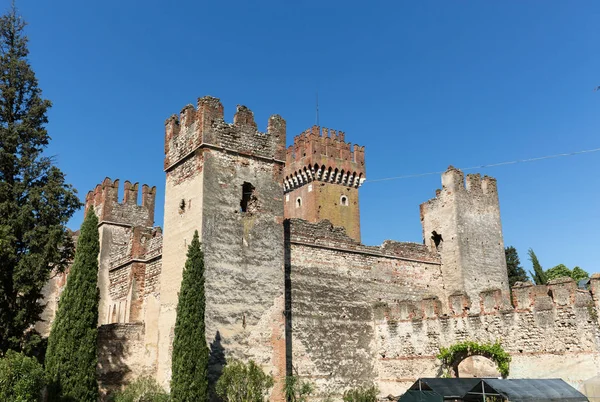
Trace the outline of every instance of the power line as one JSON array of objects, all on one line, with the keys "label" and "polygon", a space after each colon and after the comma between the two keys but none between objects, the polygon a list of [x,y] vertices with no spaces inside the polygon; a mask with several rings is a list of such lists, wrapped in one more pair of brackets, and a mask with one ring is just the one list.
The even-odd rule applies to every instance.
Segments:
[{"label": "power line", "polygon": [[[550,155],[539,157],[502,162],[475,166],[463,168],[457,168],[463,171],[470,170],[487,168],[520,163],[530,162],[561,157],[571,156],[588,153],[599,152],[600,148],[593,149]],[[377,182],[413,178],[432,175],[440,175],[446,171],[436,171],[434,172],[430,172],[392,177],[370,180],[369,179],[365,180],[365,183]]]}]

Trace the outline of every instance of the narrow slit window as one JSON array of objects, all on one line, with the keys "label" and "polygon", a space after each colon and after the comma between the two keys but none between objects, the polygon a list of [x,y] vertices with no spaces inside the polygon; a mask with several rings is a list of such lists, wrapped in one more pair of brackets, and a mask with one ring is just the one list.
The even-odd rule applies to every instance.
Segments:
[{"label": "narrow slit window", "polygon": [[255,188],[252,184],[248,182],[244,182],[242,186],[242,198],[240,204],[240,208],[241,212],[252,212],[255,207],[256,202],[256,198],[254,194]]},{"label": "narrow slit window", "polygon": [[343,206],[348,206],[348,197],[344,195],[342,195],[340,199],[340,205]]},{"label": "narrow slit window", "polygon": [[296,203],[296,208],[300,208],[302,205],[302,200],[299,196],[299,198],[297,198]]}]

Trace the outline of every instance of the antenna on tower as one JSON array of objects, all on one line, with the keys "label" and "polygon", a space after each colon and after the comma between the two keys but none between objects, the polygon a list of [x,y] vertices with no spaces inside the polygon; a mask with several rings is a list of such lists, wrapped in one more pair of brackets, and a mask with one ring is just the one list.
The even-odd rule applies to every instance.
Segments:
[{"label": "antenna on tower", "polygon": [[319,113],[318,96],[318,89],[316,92],[316,125],[319,126]]}]

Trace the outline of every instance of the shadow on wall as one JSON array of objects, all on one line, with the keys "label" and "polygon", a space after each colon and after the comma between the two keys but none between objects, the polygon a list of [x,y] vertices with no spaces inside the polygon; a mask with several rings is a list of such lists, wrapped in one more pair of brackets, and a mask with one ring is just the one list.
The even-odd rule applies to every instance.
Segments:
[{"label": "shadow on wall", "polygon": [[221,341],[221,336],[219,331],[217,331],[214,339],[211,343],[210,346],[208,370],[209,388],[210,401],[218,401],[221,399],[216,396],[216,384],[222,374],[224,368],[227,363],[223,347]]},{"label": "shadow on wall", "polygon": [[98,366],[97,371],[101,397],[105,397],[108,392],[115,390],[125,383],[124,379],[127,377],[131,370],[127,361],[127,357],[129,354],[128,340],[125,335],[129,332],[124,330],[123,326],[137,326],[137,324],[118,324],[113,324],[103,325],[98,328]]}]

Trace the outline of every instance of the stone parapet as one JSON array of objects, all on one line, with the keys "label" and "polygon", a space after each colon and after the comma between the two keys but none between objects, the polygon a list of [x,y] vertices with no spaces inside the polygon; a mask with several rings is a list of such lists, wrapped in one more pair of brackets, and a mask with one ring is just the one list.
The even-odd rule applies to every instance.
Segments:
[{"label": "stone parapet", "polygon": [[186,160],[197,150],[202,147],[214,147],[227,151],[255,157],[279,161],[283,163],[285,159],[286,123],[279,115],[274,115],[269,118],[266,134],[258,131],[252,111],[245,106],[238,105],[234,118],[233,124],[224,122],[224,109],[219,99],[210,96],[206,96],[198,99],[197,109],[190,105],[185,106],[179,116],[173,115],[165,121],[165,152],[164,167],[165,171],[169,171],[176,165]]},{"label": "stone parapet", "polygon": [[152,227],[154,220],[154,216],[156,189],[156,186],[151,187],[145,184],[142,187],[142,193],[141,204],[138,204],[138,183],[133,184],[129,181],[125,181],[124,186],[124,192],[122,202],[118,201],[119,183],[118,179],[113,181],[107,177],[102,183],[97,185],[93,191],[89,191],[86,196],[85,209],[86,215],[89,207],[94,207],[95,211],[100,223],[107,222],[132,226],[139,226]]}]

